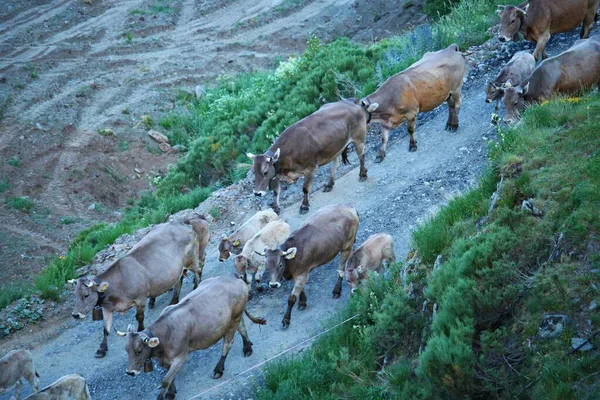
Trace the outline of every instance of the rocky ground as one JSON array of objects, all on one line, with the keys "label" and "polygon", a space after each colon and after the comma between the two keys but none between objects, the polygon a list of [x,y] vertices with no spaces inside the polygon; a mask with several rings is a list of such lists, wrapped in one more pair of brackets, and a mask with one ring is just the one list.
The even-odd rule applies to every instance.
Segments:
[{"label": "rocky ground", "polygon": [[[502,46],[495,40],[469,50],[470,67],[464,88],[459,131],[444,132],[447,109],[445,105],[430,113],[421,116],[417,127],[418,153],[409,153],[405,126],[394,132],[386,160],[380,164],[373,163],[379,139],[375,131],[369,135],[368,169],[370,179],[359,184],[356,155],[351,155],[352,166],[340,171],[333,192],[321,192],[329,169],[322,168],[314,184],[311,199],[311,213],[329,203],[350,203],[356,207],[360,215],[360,225],[357,242],[361,244],[371,233],[387,231],[394,237],[397,253],[400,259],[410,250],[410,231],[451,198],[467,190],[475,184],[485,167],[487,143],[495,138],[496,128],[489,124],[493,106],[484,104],[483,86],[487,78],[492,78],[514,52],[531,46],[524,42]],[[177,378],[178,398],[247,398],[252,396],[251,388],[260,378],[260,368],[241,374],[249,368],[321,332],[325,321],[345,304],[349,295],[346,286],[341,299],[333,300],[330,295],[336,278],[337,259],[313,272],[307,286],[308,308],[303,311],[293,310],[291,327],[285,332],[280,326],[291,284],[287,282],[282,288],[254,296],[249,305],[250,312],[267,318],[268,326],[249,325],[249,335],[254,344],[254,354],[248,358],[242,358],[241,341],[237,338],[227,361],[225,374],[221,381],[214,381],[209,376],[220,355],[220,345],[193,353]],[[29,346],[32,350],[43,385],[67,373],[80,372],[88,381],[94,399],[128,398],[145,399],[155,396],[164,371],[160,370],[133,378],[125,375],[126,356],[122,339],[110,336],[108,356],[100,361],[92,357],[101,339],[101,323],[68,319],[69,307],[69,303],[58,306],[54,321],[42,325],[43,329],[24,330],[0,344],[0,355],[14,347]],[[270,199],[257,199],[252,194],[252,179],[247,179],[215,193],[195,210],[187,210],[172,217],[175,221],[193,212],[205,213],[217,206],[221,211],[220,219],[211,221],[212,240],[208,250],[204,277],[233,272],[232,262],[218,263],[216,245],[221,233],[231,231],[256,211],[267,206]],[[282,216],[296,228],[306,217],[298,214],[302,182],[288,187],[282,192]],[[113,259],[122,254],[145,234],[141,232],[121,238],[98,256],[90,271],[102,269]],[[562,51],[577,38],[577,33],[554,37],[548,49],[550,55]],[[146,315],[146,321],[153,322],[169,300],[167,295],[157,299],[156,308]],[[116,326],[123,330],[134,318],[132,312],[116,318]],[[289,353],[296,354],[309,344],[302,344]],[[191,288],[191,282],[186,282],[183,290],[187,293]],[[11,397],[8,392],[2,399]]]},{"label": "rocky ground", "polygon": [[[302,51],[310,35],[314,34],[326,41],[341,36],[368,41],[399,32],[409,26],[423,21],[422,0],[364,2],[355,0],[92,0],[8,0],[0,2],[0,209],[0,281],[16,283],[29,278],[44,267],[50,256],[63,253],[75,234],[98,221],[117,221],[120,209],[149,187],[149,180],[165,174],[168,166],[176,161],[178,154],[163,152],[147,135],[148,129],[159,129],[160,117],[174,107],[182,93],[194,93],[195,86],[210,84],[217,76],[273,67],[277,61]],[[12,202],[15,197],[25,197],[30,202],[26,209]]]}]

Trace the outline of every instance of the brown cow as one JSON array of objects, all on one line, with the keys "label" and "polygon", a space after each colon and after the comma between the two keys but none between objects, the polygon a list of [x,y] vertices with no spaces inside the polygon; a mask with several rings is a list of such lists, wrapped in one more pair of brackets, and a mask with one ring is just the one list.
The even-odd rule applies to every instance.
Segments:
[{"label": "brown cow", "polygon": [[0,394],[10,389],[14,386],[16,387],[16,391],[15,395],[17,400],[20,398],[22,389],[22,378],[26,379],[32,387],[35,393],[38,391],[38,375],[34,367],[31,353],[25,349],[21,349],[17,350],[13,350],[0,359]]},{"label": "brown cow", "polygon": [[318,167],[333,161],[329,180],[323,191],[328,192],[332,190],[336,173],[340,160],[347,164],[347,148],[350,143],[354,144],[360,163],[359,181],[367,180],[367,170],[364,165],[364,152],[367,118],[366,113],[354,101],[342,100],[337,102],[323,105],[319,110],[287,128],[265,154],[261,155],[247,154],[253,161],[253,170],[255,177],[255,195],[260,196],[264,195],[268,189],[273,189],[275,197],[273,205],[275,212],[279,213],[280,180],[290,183],[295,183],[299,177],[304,176],[303,192],[304,196],[300,211],[301,215],[309,211],[309,193],[314,175]]},{"label": "brown cow", "polygon": [[79,374],[72,374],[61,377],[50,385],[40,390],[40,391],[25,398],[25,400],[91,400],[90,393],[85,379]]},{"label": "brown cow", "polygon": [[171,304],[178,303],[184,269],[194,271],[194,287],[198,287],[204,255],[200,253],[200,247],[206,243],[208,233],[204,219],[198,218],[183,223],[168,223],[157,225],[123,257],[109,266],[107,270],[96,276],[76,279],[75,298],[75,306],[72,314],[74,318],[81,319],[96,306],[102,308],[104,319],[104,338],[95,356],[99,358],[104,357],[108,349],[107,340],[113,321],[113,312],[125,312],[135,305],[139,331],[144,329],[144,313],[146,300],[160,295],[175,287]]},{"label": "brown cow", "polygon": [[[155,358],[163,368],[169,369],[162,381],[161,390],[158,399],[173,398],[176,392],[174,380],[176,375],[187,361],[189,352],[208,348],[223,338],[222,355],[214,370],[213,378],[218,379],[223,375],[225,359],[232,345],[236,330],[241,334],[243,341],[243,356],[252,355],[252,343],[248,337],[243,319],[244,312],[256,324],[266,324],[265,320],[251,316],[246,309],[249,292],[246,284],[232,274],[203,280],[199,287],[183,298],[179,304],[166,307],[157,320],[140,333],[128,328],[126,349],[128,356],[127,374],[135,376],[141,371],[146,361]],[[118,335],[126,335],[120,331]]]},{"label": "brown cow", "polygon": [[224,235],[219,245],[219,261],[223,262],[228,259],[231,253],[236,254],[240,254],[246,242],[269,223],[278,219],[278,215],[273,210],[269,209],[270,210],[260,211],[255,214],[247,221],[243,224],[234,232],[230,236]]},{"label": "brown cow", "polygon": [[466,66],[465,59],[455,43],[447,48],[436,52],[425,53],[421,60],[415,63],[403,71],[389,78],[373,93],[361,100],[361,105],[369,115],[370,122],[382,124],[382,144],[375,162],[381,162],[385,157],[389,131],[407,121],[410,138],[409,151],[417,151],[417,143],[414,137],[417,114],[433,110],[444,102],[448,102],[449,110],[449,116],[446,126],[446,130],[454,130],[458,129],[459,120],[458,116],[461,102],[461,92]]},{"label": "brown cow", "polygon": [[347,261],[344,274],[353,294],[362,280],[366,278],[368,271],[383,272],[384,266],[384,260],[388,266],[395,262],[396,258],[394,248],[394,243],[392,237],[386,233],[373,234],[357,249],[352,252]]},{"label": "brown cow", "polygon": [[504,87],[516,86],[529,77],[535,68],[536,63],[534,58],[528,51],[519,51],[511,59],[501,70],[493,81],[488,81],[486,85],[486,102],[490,103],[495,100],[495,113],[498,113],[500,101],[501,101],[504,93],[501,89]]},{"label": "brown cow", "polygon": [[550,98],[554,93],[569,94],[577,94],[583,89],[599,85],[600,81],[600,35],[596,35],[588,39],[579,40],[570,48],[557,56],[546,59],[535,69],[530,78],[521,84],[521,86],[504,89],[505,95],[504,101],[506,109],[504,119],[509,124],[515,122],[527,103],[542,102]]},{"label": "brown cow", "polygon": [[[339,252],[340,258],[338,273],[343,276],[344,265],[352,250],[359,224],[359,218],[355,209],[351,206],[339,205],[331,205],[322,208],[309,218],[297,229],[290,236],[281,246],[274,250],[265,250],[266,263],[272,288],[279,288],[281,279],[294,280],[294,287],[288,299],[288,307],[282,322],[285,329],[290,323],[292,308],[299,297],[299,310],[305,309],[307,300],[304,289],[312,270],[333,260]],[[340,295],[341,287],[338,293],[334,288],[334,298]]]},{"label": "brown cow", "polygon": [[261,281],[265,268],[264,254],[260,253],[267,249],[275,249],[279,246],[289,237],[291,230],[289,224],[283,220],[278,220],[269,223],[248,241],[246,243],[243,250],[240,254],[233,257],[234,261],[234,265],[239,276],[244,279],[250,288],[253,276],[255,277],[257,284],[257,290],[262,291]]},{"label": "brown cow", "polygon": [[547,57],[545,47],[552,34],[570,31],[582,23],[581,38],[588,38],[596,17],[596,13],[600,0],[536,0],[526,2],[518,6],[501,6],[497,12],[501,19],[501,31],[499,35],[499,41],[506,42],[517,39],[519,31],[524,35],[525,39],[536,43],[536,48],[533,55],[537,62],[541,55],[543,59]]}]

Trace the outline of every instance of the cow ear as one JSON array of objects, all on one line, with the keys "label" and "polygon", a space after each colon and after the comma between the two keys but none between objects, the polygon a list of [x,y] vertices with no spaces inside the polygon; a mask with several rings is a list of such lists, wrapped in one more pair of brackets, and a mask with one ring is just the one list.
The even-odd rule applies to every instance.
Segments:
[{"label": "cow ear", "polygon": [[379,106],[379,104],[377,103],[372,103],[367,109],[368,112],[374,112]]},{"label": "cow ear", "polygon": [[530,5],[528,2],[527,5],[522,9],[520,9],[525,17],[526,15]]},{"label": "cow ear", "polygon": [[273,163],[277,162],[279,160],[280,154],[280,148],[277,148],[277,149],[273,157]]},{"label": "cow ear", "polygon": [[101,282],[99,286],[97,290],[97,291],[101,293],[105,293],[109,287],[109,283],[107,282]]},{"label": "cow ear", "polygon": [[284,255],[286,259],[291,259],[295,258],[297,252],[297,248],[295,247],[291,247],[293,248],[288,249]]},{"label": "cow ear", "polygon": [[245,153],[247,157],[251,158],[252,159],[253,159],[257,156],[251,153]]},{"label": "cow ear", "polygon": [[157,347],[160,343],[160,342],[159,338],[155,337],[151,337],[146,344],[150,347],[153,348]]},{"label": "cow ear", "polygon": [[135,331],[135,329],[133,325],[131,324],[129,324],[127,328],[127,332],[130,333],[134,333]]},{"label": "cow ear", "polygon": [[528,93],[529,87],[529,83],[527,83],[525,87],[522,90],[522,94],[525,95]]}]

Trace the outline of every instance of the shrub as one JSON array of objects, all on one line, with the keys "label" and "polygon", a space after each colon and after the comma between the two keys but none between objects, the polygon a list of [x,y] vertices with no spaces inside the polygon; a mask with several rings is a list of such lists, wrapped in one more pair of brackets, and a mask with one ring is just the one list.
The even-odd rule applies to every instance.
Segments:
[{"label": "shrub", "polygon": [[33,201],[27,197],[12,197],[7,199],[7,204],[11,207],[24,213],[29,213],[35,206]]}]

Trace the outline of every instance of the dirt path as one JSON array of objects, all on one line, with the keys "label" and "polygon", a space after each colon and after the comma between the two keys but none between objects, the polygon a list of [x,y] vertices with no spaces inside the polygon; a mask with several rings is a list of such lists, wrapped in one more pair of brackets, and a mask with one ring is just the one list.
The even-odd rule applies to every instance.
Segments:
[{"label": "dirt path", "polygon": [[[177,156],[162,154],[146,134],[149,127],[139,123],[142,115],[150,115],[156,130],[161,116],[174,107],[180,88],[192,93],[197,84],[210,84],[217,76],[273,67],[277,61],[303,50],[312,31],[327,40],[339,35],[351,36],[362,30],[377,29],[388,32],[399,32],[420,10],[421,0],[411,0],[414,5],[399,16],[390,14],[391,6],[382,0],[361,4],[356,0],[304,0],[300,1],[266,0],[93,0],[90,6],[82,0],[7,0],[0,3],[0,159],[15,163],[0,162],[0,182],[8,183],[8,189],[0,195],[0,223],[18,220],[22,232],[3,230],[0,235],[0,249],[18,243],[21,250],[4,253],[0,265],[18,265],[21,271],[36,272],[44,267],[39,261],[49,253],[40,252],[36,237],[47,237],[60,245],[52,254],[62,254],[75,234],[96,222],[118,220],[120,208],[148,187],[149,179],[166,174],[167,166],[176,161]],[[5,204],[5,198],[28,196],[36,206],[30,214],[19,213]],[[113,129],[115,137],[99,136],[98,129]],[[359,24],[356,19],[359,12],[364,18]],[[63,217],[75,222],[63,225]],[[7,268],[0,268],[0,279]]]}]

